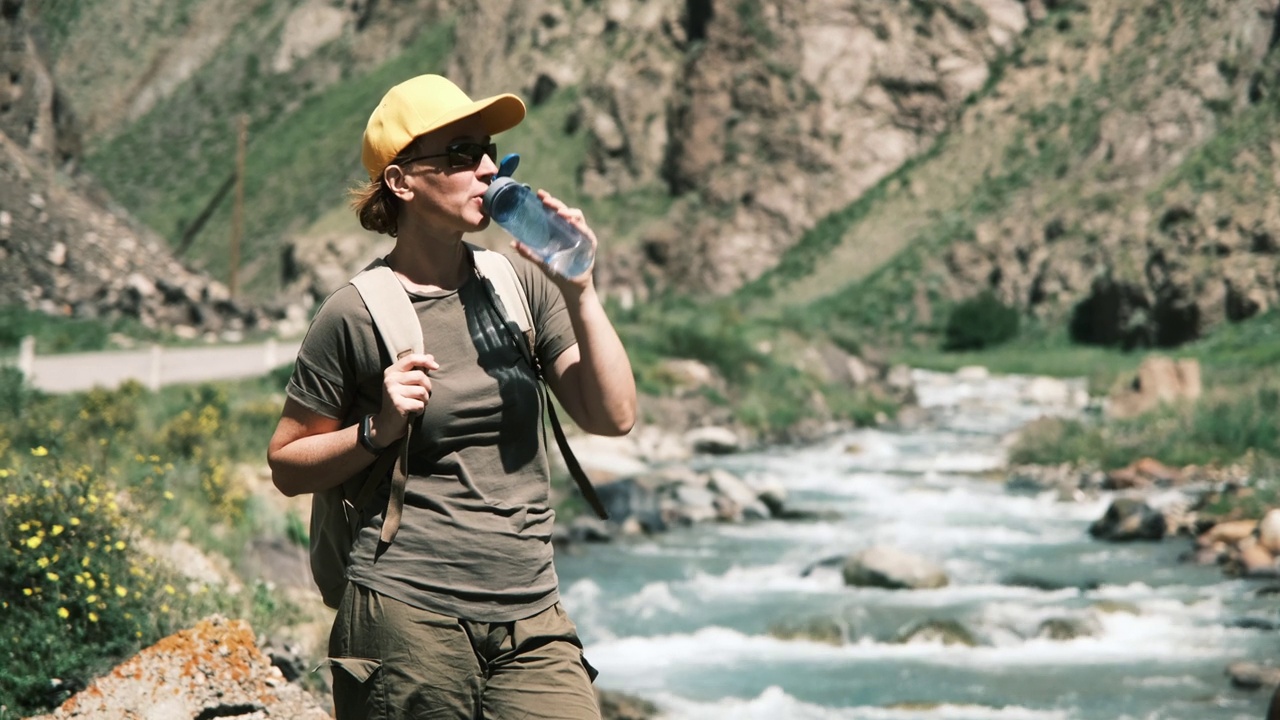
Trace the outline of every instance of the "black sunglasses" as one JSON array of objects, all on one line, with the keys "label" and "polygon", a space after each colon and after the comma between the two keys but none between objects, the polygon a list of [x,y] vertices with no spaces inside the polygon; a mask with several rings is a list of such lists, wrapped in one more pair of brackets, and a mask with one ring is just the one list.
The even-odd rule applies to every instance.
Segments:
[{"label": "black sunglasses", "polygon": [[497,159],[497,152],[496,143],[483,144],[474,142],[458,142],[447,146],[446,152],[426,155],[417,156],[395,163],[401,165],[407,165],[422,160],[444,157],[448,157],[448,164],[451,169],[471,168],[477,166],[486,154],[496,165]]}]

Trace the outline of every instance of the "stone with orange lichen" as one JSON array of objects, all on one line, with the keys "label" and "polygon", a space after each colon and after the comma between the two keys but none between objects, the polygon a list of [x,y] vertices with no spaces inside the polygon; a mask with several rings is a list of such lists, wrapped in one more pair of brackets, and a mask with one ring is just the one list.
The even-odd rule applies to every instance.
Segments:
[{"label": "stone with orange lichen", "polygon": [[195,627],[168,636],[101,677],[50,714],[30,720],[69,720],[73,718],[93,718],[97,720],[160,720],[231,715],[240,718],[288,718],[300,720],[329,720],[329,716],[312,696],[298,686],[285,682],[280,672],[258,648],[253,631],[246,622],[214,616],[198,622]]}]

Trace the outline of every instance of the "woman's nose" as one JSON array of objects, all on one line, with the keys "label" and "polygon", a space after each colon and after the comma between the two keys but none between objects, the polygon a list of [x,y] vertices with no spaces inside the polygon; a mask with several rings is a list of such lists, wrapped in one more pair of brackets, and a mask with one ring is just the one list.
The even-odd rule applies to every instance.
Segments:
[{"label": "woman's nose", "polygon": [[498,168],[494,160],[490,157],[488,153],[484,153],[476,169],[476,176],[490,180],[496,175]]}]

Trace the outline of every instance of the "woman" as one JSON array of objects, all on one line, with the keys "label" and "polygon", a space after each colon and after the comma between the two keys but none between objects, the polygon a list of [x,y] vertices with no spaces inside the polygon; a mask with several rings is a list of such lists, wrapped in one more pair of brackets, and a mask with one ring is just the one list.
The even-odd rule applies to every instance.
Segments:
[{"label": "woman", "polygon": [[[364,509],[330,643],[337,718],[599,718],[577,632],[560,607],[550,537],[554,514],[548,504],[548,470],[537,375],[502,323],[476,274],[463,236],[489,225],[480,200],[497,171],[492,135],[513,127],[525,117],[524,103],[508,93],[475,102],[442,76],[423,75],[392,88],[371,115],[364,136],[362,159],[371,179],[352,202],[364,227],[397,238],[386,261],[408,293],[422,322],[427,351],[393,360],[380,345],[368,311],[351,285],[337,291],[322,305],[301,347],[281,418],[268,448],[274,483],[287,496],[316,492],[357,476],[414,423],[403,515],[394,543],[378,546],[378,534],[389,491],[384,488]],[[555,276],[518,242],[516,265],[536,330],[536,354],[548,386],[581,429],[601,435],[625,435],[635,421],[635,388],[629,361],[595,291],[590,271],[570,280]],[[581,212],[540,191],[541,200],[597,243]]]}]

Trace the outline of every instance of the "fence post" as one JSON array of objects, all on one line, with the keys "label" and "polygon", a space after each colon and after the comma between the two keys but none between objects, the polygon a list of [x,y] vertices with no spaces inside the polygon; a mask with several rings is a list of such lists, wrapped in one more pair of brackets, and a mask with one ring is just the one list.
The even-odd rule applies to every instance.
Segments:
[{"label": "fence post", "polygon": [[31,380],[34,368],[35,350],[35,337],[29,335],[23,337],[20,343],[19,354],[17,367],[27,381]]},{"label": "fence post", "polygon": [[278,363],[278,351],[276,339],[273,337],[267,340],[265,346],[265,355],[264,359],[265,365],[265,369],[269,371],[275,368]]},{"label": "fence post", "polygon": [[161,379],[161,347],[158,343],[151,346],[150,359],[150,364],[148,380],[148,387],[154,393],[160,389]]}]

